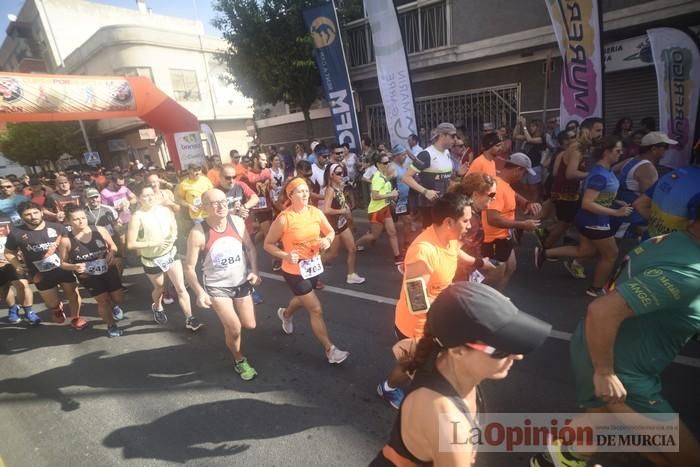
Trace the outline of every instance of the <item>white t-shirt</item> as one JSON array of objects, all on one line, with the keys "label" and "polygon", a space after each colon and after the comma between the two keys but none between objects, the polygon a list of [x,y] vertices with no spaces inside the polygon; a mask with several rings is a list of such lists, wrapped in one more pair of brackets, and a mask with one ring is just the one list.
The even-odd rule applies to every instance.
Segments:
[{"label": "white t-shirt", "polygon": [[374,175],[378,170],[376,166],[372,165],[366,169],[363,175],[363,180],[370,183]]},{"label": "white t-shirt", "polygon": [[415,157],[416,155],[424,150],[425,149],[419,146],[421,145],[415,145],[414,147],[410,148],[410,150]]},{"label": "white t-shirt", "polygon": [[355,153],[350,152],[347,158],[345,158],[343,162],[347,170],[348,177],[350,180],[354,180],[356,176],[356,171],[357,157]]},{"label": "white t-shirt", "polygon": [[[316,163],[312,163],[312,173],[311,180],[318,184],[320,188],[319,195],[323,196],[325,192],[324,175],[325,171],[325,167],[321,169]],[[318,204],[319,209],[323,208],[324,200],[320,200]]]}]

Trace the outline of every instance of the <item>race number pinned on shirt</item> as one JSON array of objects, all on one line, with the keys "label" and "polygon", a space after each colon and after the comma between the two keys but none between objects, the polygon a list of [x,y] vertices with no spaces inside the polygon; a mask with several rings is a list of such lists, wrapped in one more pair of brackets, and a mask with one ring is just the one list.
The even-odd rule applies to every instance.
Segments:
[{"label": "race number pinned on shirt", "polygon": [[260,196],[259,199],[259,201],[255,208],[256,209],[258,210],[263,209],[267,209],[268,206],[266,197],[264,196]]},{"label": "race number pinned on shirt", "polygon": [[468,281],[471,282],[477,283],[481,283],[485,280],[485,276],[477,270],[474,270],[469,276]]},{"label": "race number pinned on shirt", "polygon": [[196,196],[195,198],[194,196],[192,203],[195,208],[200,209],[202,205],[202,198],[198,196]]},{"label": "race number pinned on shirt", "polygon": [[15,210],[14,212],[10,214],[10,220],[13,225],[18,226],[22,225],[24,223],[23,222],[20,215]]},{"label": "race number pinned on shirt", "polygon": [[319,254],[310,259],[305,260],[301,260],[299,263],[300,272],[303,279],[309,279],[317,276],[323,273],[324,269]]},{"label": "race number pinned on shirt", "polygon": [[98,259],[91,261],[85,263],[86,272],[87,274],[96,276],[104,274],[108,271],[108,264],[105,258],[101,258],[103,259]]},{"label": "race number pinned on shirt", "polygon": [[397,215],[406,213],[408,210],[407,204],[405,203],[401,203],[396,205],[395,212]]},{"label": "race number pinned on shirt", "polygon": [[61,263],[60,259],[56,253],[42,259],[34,261],[33,262],[34,265],[39,272],[47,272],[55,269],[59,267]]},{"label": "race number pinned on shirt", "polygon": [[158,257],[157,257],[152,260],[163,272],[167,272],[169,270],[170,266],[174,261],[174,257],[170,251],[168,254]]}]

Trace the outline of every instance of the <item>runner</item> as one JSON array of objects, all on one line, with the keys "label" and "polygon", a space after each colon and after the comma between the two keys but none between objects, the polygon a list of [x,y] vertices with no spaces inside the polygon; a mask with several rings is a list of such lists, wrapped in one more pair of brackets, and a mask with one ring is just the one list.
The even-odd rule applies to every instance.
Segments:
[{"label": "runner", "polygon": [[485,379],[500,380],[506,378],[512,365],[542,344],[551,331],[551,325],[521,311],[506,297],[486,285],[460,281],[440,293],[428,311],[425,333],[418,343],[416,351],[405,364],[406,369],[415,373],[414,382],[400,409],[387,443],[371,463],[370,467],[417,467],[423,465],[448,466],[470,466],[475,463],[477,448],[468,443],[460,444],[458,449],[450,449],[442,443],[451,437],[457,423],[468,430],[479,428],[479,416],[485,409],[478,384]]},{"label": "runner", "polygon": [[188,164],[187,169],[187,176],[176,186],[175,195],[176,202],[184,208],[188,210],[189,216],[193,223],[201,223],[204,215],[201,209],[201,198],[202,194],[212,188],[213,186],[207,177],[202,175],[202,167],[196,164]]},{"label": "runner", "polygon": [[109,337],[120,337],[123,333],[114,321],[124,319],[124,313],[119,305],[123,300],[122,286],[119,272],[116,266],[115,261],[118,250],[108,231],[102,226],[89,226],[84,208],[68,204],[65,208],[66,219],[71,227],[71,232],[61,238],[58,249],[62,269],[76,274],[80,283],[96,301],[99,315],[107,325],[107,333]]},{"label": "runner", "polygon": [[469,198],[459,193],[448,193],[438,199],[432,208],[431,218],[435,222],[420,234],[409,247],[406,256],[402,286],[395,312],[395,333],[399,341],[393,348],[397,363],[386,380],[377,386],[377,393],[393,407],[398,409],[403,397],[401,386],[408,382],[409,378],[402,363],[406,356],[412,356],[415,351],[415,344],[423,335],[427,312],[431,302],[446,288],[451,284],[460,261],[480,268],[486,265],[487,259],[476,259],[461,251],[459,240],[469,228],[472,215]]},{"label": "runner", "polygon": [[412,160],[409,156],[409,152],[402,144],[397,144],[392,147],[392,163],[390,166],[392,172],[396,174],[396,185],[399,195],[396,202],[394,213],[401,227],[401,242],[400,251],[404,254],[413,239],[413,216],[411,212],[409,199],[411,190],[409,186],[403,181],[403,177],[411,166]]},{"label": "runner", "polygon": [[237,216],[247,220],[251,209],[259,203],[259,199],[256,193],[246,184],[237,180],[236,168],[230,164],[226,164],[222,166],[221,172],[219,189],[224,192],[229,203],[229,209]]},{"label": "runner", "polygon": [[[616,199],[619,182],[611,170],[611,166],[618,160],[622,152],[622,143],[617,136],[608,136],[593,150],[593,158],[598,162],[590,171],[583,184],[584,191],[581,206],[575,218],[575,224],[581,234],[581,243],[577,246],[565,246],[548,249],[537,246],[535,250],[535,265],[539,269],[547,258],[568,257],[581,258],[599,256],[592,284],[585,292],[590,296],[597,297],[605,294],[604,286],[613,271],[618,254],[618,249],[614,236],[615,232],[611,226],[611,217],[624,217],[630,214],[634,208]],[[619,208],[613,208],[613,204],[619,204]]]},{"label": "runner", "polygon": [[490,176],[495,178],[497,174],[496,165],[496,160],[501,152],[502,150],[503,143],[500,138],[496,133],[487,133],[482,138],[483,153],[472,162],[468,169],[467,174],[482,172]]},{"label": "runner", "polygon": [[63,222],[65,217],[63,209],[67,204],[81,205],[80,194],[72,190],[70,180],[64,175],[60,175],[56,177],[55,184],[56,190],[46,196],[46,200],[45,205],[42,210],[43,216],[47,221],[52,221]]},{"label": "runner", "polygon": [[18,204],[29,201],[28,198],[15,192],[15,186],[8,179],[0,178],[0,216],[9,218],[12,224],[16,226],[22,224],[22,220],[17,211]]},{"label": "runner", "polygon": [[[593,301],[588,307],[585,319],[580,321],[570,343],[570,351],[576,383],[576,394],[578,405],[589,413],[616,413],[667,414],[676,412],[662,394],[661,374],[681,351],[694,334],[700,332],[700,220],[700,204],[687,230],[653,238],[643,243],[629,254],[608,294]],[[700,444],[684,423],[679,419],[678,452],[640,453],[657,465],[682,466],[700,465]],[[549,447],[550,455],[540,454],[534,458],[531,465],[538,467],[565,465],[573,467],[586,467],[586,453],[578,452],[575,446],[562,446],[562,440],[557,440]]]},{"label": "runner", "polygon": [[[52,314],[54,323],[62,324],[66,318],[57,288],[60,283],[66,297],[69,301],[71,313],[71,326],[78,331],[84,329],[87,323],[80,315],[81,297],[77,290],[77,284],[74,275],[60,268],[61,261],[56,252],[61,239],[68,233],[61,224],[44,221],[42,212],[39,206],[31,202],[26,202],[18,205],[18,212],[22,218],[23,224],[12,229],[5,245],[5,256],[7,260],[15,269],[19,277],[26,276],[33,282],[46,306]],[[24,263],[19,262],[18,255],[21,251]]]},{"label": "runner", "polygon": [[40,318],[33,310],[33,293],[26,279],[20,279],[14,266],[7,261],[4,254],[5,245],[12,225],[10,218],[1,218],[0,223],[0,295],[5,298],[5,301],[8,306],[8,323],[13,324],[21,323],[20,308],[17,304],[18,300],[22,305],[24,319],[32,326],[40,324]]},{"label": "runner", "polygon": [[[254,329],[256,325],[253,302],[251,297],[252,287],[260,283],[257,264],[256,250],[245,228],[244,220],[229,214],[228,201],[225,194],[216,188],[203,193],[202,202],[207,216],[202,224],[192,227],[188,239],[185,275],[196,296],[197,305],[203,308],[213,308],[223,325],[226,344],[234,359],[234,369],[245,382],[252,379],[258,374],[241,351],[241,328]],[[196,267],[201,253],[203,257],[201,270],[203,288],[197,277]]]},{"label": "runner", "polygon": [[179,213],[181,206],[175,202],[175,198],[173,192],[169,189],[165,189],[161,188],[162,181],[157,173],[150,172],[144,179],[144,183],[152,188],[154,192],[154,202],[172,210],[174,214]]},{"label": "runner", "polygon": [[[330,247],[334,239],[334,229],[319,209],[309,205],[309,186],[303,177],[294,177],[285,185],[284,193],[288,199],[288,206],[273,222],[264,243],[265,251],[282,261],[282,274],[294,295],[287,307],[278,309],[278,316],[282,322],[282,329],[285,334],[293,334],[293,315],[303,306],[309,313],[313,333],[323,346],[329,363],[340,364],[348,358],[349,352],[338,349],[329,339],[321,304],[314,290],[315,285],[323,271],[320,253]],[[281,239],[284,248],[280,249],[277,244]]]},{"label": "runner", "polygon": [[266,153],[254,153],[251,159],[251,164],[247,172],[242,181],[248,185],[252,190],[256,192],[258,199],[258,204],[251,208],[254,219],[257,224],[259,229],[257,234],[255,234],[253,239],[256,243],[263,240],[268,231],[273,218],[272,203],[270,193],[271,189],[272,177],[271,171],[267,166],[268,161]]},{"label": "runner", "polygon": [[203,325],[192,315],[189,295],[185,287],[181,262],[177,255],[175,244],[177,237],[177,226],[174,215],[170,209],[154,203],[154,190],[149,186],[143,186],[139,194],[140,209],[134,213],[128,227],[127,238],[127,248],[138,250],[145,273],[152,285],[152,309],[154,321],[159,324],[165,324],[168,320],[162,305],[162,299],[164,287],[164,277],[166,273],[173,285],[182,311],[186,318],[185,328],[195,332]]},{"label": "runner", "polygon": [[352,214],[344,192],[345,180],[347,173],[343,166],[337,163],[332,163],[327,166],[324,176],[325,198],[322,211],[327,217],[334,230],[335,237],[330,247],[322,256],[323,263],[331,262],[337,255],[341,242],[347,251],[347,270],[346,283],[351,284],[361,284],[365,282],[365,278],[355,273],[356,251],[356,245],[352,231],[349,227],[348,220]]}]

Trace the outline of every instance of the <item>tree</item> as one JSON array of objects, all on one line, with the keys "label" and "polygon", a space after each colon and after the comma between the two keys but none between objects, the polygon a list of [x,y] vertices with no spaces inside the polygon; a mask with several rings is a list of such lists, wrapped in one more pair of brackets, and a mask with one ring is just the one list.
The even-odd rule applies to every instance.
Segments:
[{"label": "tree", "polygon": [[21,164],[28,165],[35,165],[40,160],[57,160],[62,154],[67,153],[74,155],[79,155],[86,150],[81,133],[78,122],[65,122],[17,123],[8,123],[5,134],[0,134],[0,150],[8,158]]},{"label": "tree", "polygon": [[319,5],[322,0],[216,0],[213,4],[215,10],[220,13],[213,23],[222,33],[230,47],[221,57],[233,77],[232,82],[241,93],[259,103],[283,102],[301,109],[306,123],[307,138],[313,138],[313,129],[309,111],[313,102],[321,96],[321,85],[319,72],[314,59],[313,43],[304,24],[302,13],[307,8]]}]

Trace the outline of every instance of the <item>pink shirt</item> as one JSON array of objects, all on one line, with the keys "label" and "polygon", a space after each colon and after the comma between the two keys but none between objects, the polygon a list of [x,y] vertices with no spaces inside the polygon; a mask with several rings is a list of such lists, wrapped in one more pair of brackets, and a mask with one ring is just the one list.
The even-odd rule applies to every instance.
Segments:
[{"label": "pink shirt", "polygon": [[131,217],[129,198],[135,195],[125,186],[121,186],[118,191],[114,192],[105,187],[101,192],[102,203],[113,207],[118,211],[120,219],[122,223],[127,223],[130,221]]}]

